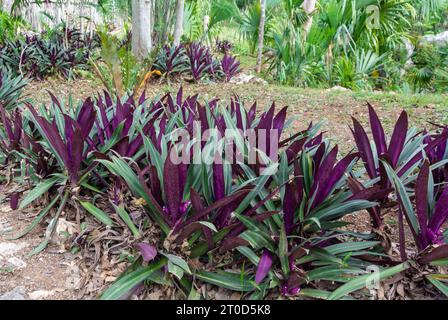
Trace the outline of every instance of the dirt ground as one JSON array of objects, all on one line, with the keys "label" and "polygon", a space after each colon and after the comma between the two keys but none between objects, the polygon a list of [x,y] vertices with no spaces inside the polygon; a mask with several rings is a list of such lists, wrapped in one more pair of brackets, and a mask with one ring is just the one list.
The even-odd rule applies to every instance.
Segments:
[{"label": "dirt ground", "polygon": [[[366,94],[340,90],[301,89],[249,83],[250,84],[222,84],[186,85],[184,89],[189,94],[199,93],[203,102],[215,96],[225,99],[237,94],[247,105],[256,100],[261,108],[268,107],[275,100],[277,107],[289,106],[289,117],[295,118],[289,130],[305,129],[311,120],[315,123],[321,121],[325,122],[322,128],[330,139],[341,145],[341,149],[346,152],[354,144],[349,127],[352,115],[365,123],[367,116],[366,101],[370,101],[386,124],[386,131],[390,133],[394,122],[403,108],[409,112],[411,123],[421,127],[428,121],[439,123],[447,123],[448,100],[446,96],[416,96],[412,97],[393,94]],[[9,241],[7,238],[26,227],[37,213],[38,209],[29,209],[25,211],[12,211],[6,201],[2,200],[2,191],[0,185],[0,299],[85,299],[94,298],[103,287],[114,280],[123,266],[101,277],[100,283],[95,285],[95,276],[90,278],[90,283],[80,284],[82,271],[79,265],[81,258],[80,253],[73,253],[54,243],[46,250],[29,258],[28,253],[41,241],[46,228],[43,223],[21,240]],[[27,88],[25,94],[28,98],[32,98],[36,105],[51,101],[46,90],[51,90],[59,99],[67,100],[70,95],[76,100],[102,91],[102,84],[93,80],[75,80],[68,83],[56,80],[41,82],[33,82]],[[176,92],[180,84],[174,85],[149,85],[147,91],[149,96],[159,95],[167,91]],[[363,215],[357,218],[351,217],[347,219],[359,222],[355,230],[362,231],[362,226],[368,223],[368,215]],[[156,292],[151,298],[159,297],[164,294]]]}]

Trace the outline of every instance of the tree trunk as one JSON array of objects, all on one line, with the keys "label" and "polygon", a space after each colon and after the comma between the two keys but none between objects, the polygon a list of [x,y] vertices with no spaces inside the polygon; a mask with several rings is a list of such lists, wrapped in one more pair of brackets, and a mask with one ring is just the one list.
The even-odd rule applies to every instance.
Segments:
[{"label": "tree trunk", "polygon": [[258,32],[258,48],[257,63],[256,72],[259,73],[261,72],[262,62],[263,45],[264,39],[264,34],[266,15],[266,0],[260,0],[261,2],[261,12],[259,28]]},{"label": "tree trunk", "polygon": [[181,37],[183,33],[183,29],[184,11],[184,0],[177,0],[176,13],[176,21],[174,33],[174,45],[177,46],[180,44]]},{"label": "tree trunk", "polygon": [[147,58],[152,49],[151,26],[151,0],[132,0],[132,51],[136,58],[141,61]]},{"label": "tree trunk", "polygon": [[161,36],[159,36],[159,39],[163,45],[165,43],[168,37],[168,30],[170,18],[169,14],[170,10],[170,0],[164,0],[163,3],[162,12],[162,16],[160,17],[160,21],[163,21],[161,31]]},{"label": "tree trunk", "polygon": [[307,15],[308,15],[308,18],[303,27],[304,31],[304,35],[305,39],[310,30],[312,25],[313,20],[313,16],[311,15],[315,9],[316,3],[317,0],[304,0],[302,7]]}]

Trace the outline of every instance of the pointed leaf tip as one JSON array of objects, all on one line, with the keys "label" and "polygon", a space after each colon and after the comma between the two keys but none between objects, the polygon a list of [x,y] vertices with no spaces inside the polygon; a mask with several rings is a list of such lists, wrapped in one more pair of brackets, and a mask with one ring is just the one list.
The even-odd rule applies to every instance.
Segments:
[{"label": "pointed leaf tip", "polygon": [[269,272],[272,266],[273,260],[271,255],[269,251],[265,250],[263,253],[262,257],[261,257],[257,267],[257,270],[255,278],[255,281],[258,285],[262,282]]}]

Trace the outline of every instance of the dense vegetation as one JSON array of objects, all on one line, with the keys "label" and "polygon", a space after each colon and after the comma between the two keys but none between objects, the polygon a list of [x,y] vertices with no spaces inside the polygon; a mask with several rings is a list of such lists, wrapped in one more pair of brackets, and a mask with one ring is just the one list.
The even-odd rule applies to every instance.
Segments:
[{"label": "dense vegetation", "polygon": [[[145,90],[147,83],[228,82],[242,70],[239,59],[256,53],[261,10],[258,0],[186,1],[182,43],[175,45],[164,15],[154,17],[154,51],[142,61],[131,51],[133,33],[126,28],[112,33],[109,25],[99,26],[92,36],[64,25],[30,36],[17,31],[27,25],[16,17],[1,13],[0,55],[0,184],[20,186],[6,191],[11,209],[40,208],[33,221],[10,239],[22,238],[50,217],[46,232],[30,254],[38,254],[47,248],[62,216],[79,226],[69,241],[71,251],[81,250],[99,230],[107,230],[124,237],[132,249],[127,258],[130,267],[102,294],[101,299],[121,299],[142,283],[175,284],[181,297],[192,299],[207,298],[198,288],[201,282],[242,293],[248,299],[287,297],[330,299],[367,298],[372,266],[379,280],[401,273],[408,279],[416,279],[425,289],[429,283],[448,297],[445,271],[448,259],[448,125],[428,122],[426,129],[412,127],[404,110],[394,123],[392,133],[386,136],[384,123],[371,105],[366,106],[370,124],[365,125],[353,117],[350,153],[342,155],[318,123],[310,123],[305,131],[294,130],[287,115],[288,107],[246,105],[236,95],[225,100],[197,95],[187,96],[183,90],[149,99]],[[337,85],[357,90],[446,91],[448,47],[421,40],[423,34],[444,30],[447,1],[318,1],[311,16],[304,11],[299,0],[267,0],[263,76],[270,81],[297,86],[331,87]],[[64,101],[50,92],[51,102],[40,106],[21,93],[29,81],[56,77],[72,79],[98,76],[106,90],[80,101]],[[380,27],[371,29],[367,23],[372,3],[379,8]],[[367,212],[370,218],[357,232],[347,218]],[[416,46],[412,54],[403,49],[407,39]],[[387,213],[398,223],[394,230],[385,221]],[[107,2],[102,2],[101,10],[108,10]],[[398,244],[391,240],[397,234]]]}]

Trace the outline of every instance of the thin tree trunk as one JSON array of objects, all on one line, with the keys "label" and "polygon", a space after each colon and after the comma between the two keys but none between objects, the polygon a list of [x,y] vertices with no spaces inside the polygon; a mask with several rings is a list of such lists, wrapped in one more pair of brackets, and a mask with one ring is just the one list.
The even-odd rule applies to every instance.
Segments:
[{"label": "thin tree trunk", "polygon": [[183,29],[184,11],[184,0],[177,0],[176,13],[176,21],[174,33],[174,45],[177,46],[180,44],[181,37],[183,33]]},{"label": "thin tree trunk", "polygon": [[308,18],[303,27],[304,31],[304,37],[306,38],[311,28],[313,21],[313,16],[311,15],[315,9],[316,3],[317,0],[304,0],[302,7],[307,15],[308,15]]},{"label": "thin tree trunk", "polygon": [[261,2],[261,12],[259,28],[258,47],[257,64],[256,68],[256,72],[259,73],[261,72],[262,62],[262,58],[264,37],[266,13],[266,0],[260,0]]},{"label": "thin tree trunk", "polygon": [[160,20],[163,21],[161,32],[161,36],[159,36],[159,39],[163,45],[165,43],[168,37],[168,27],[170,19],[169,14],[170,0],[164,0],[163,4],[162,13],[163,16],[160,17]]},{"label": "thin tree trunk", "polygon": [[132,52],[140,62],[146,58],[147,58],[152,48],[152,42],[150,28],[151,30],[151,0],[132,0]]}]

